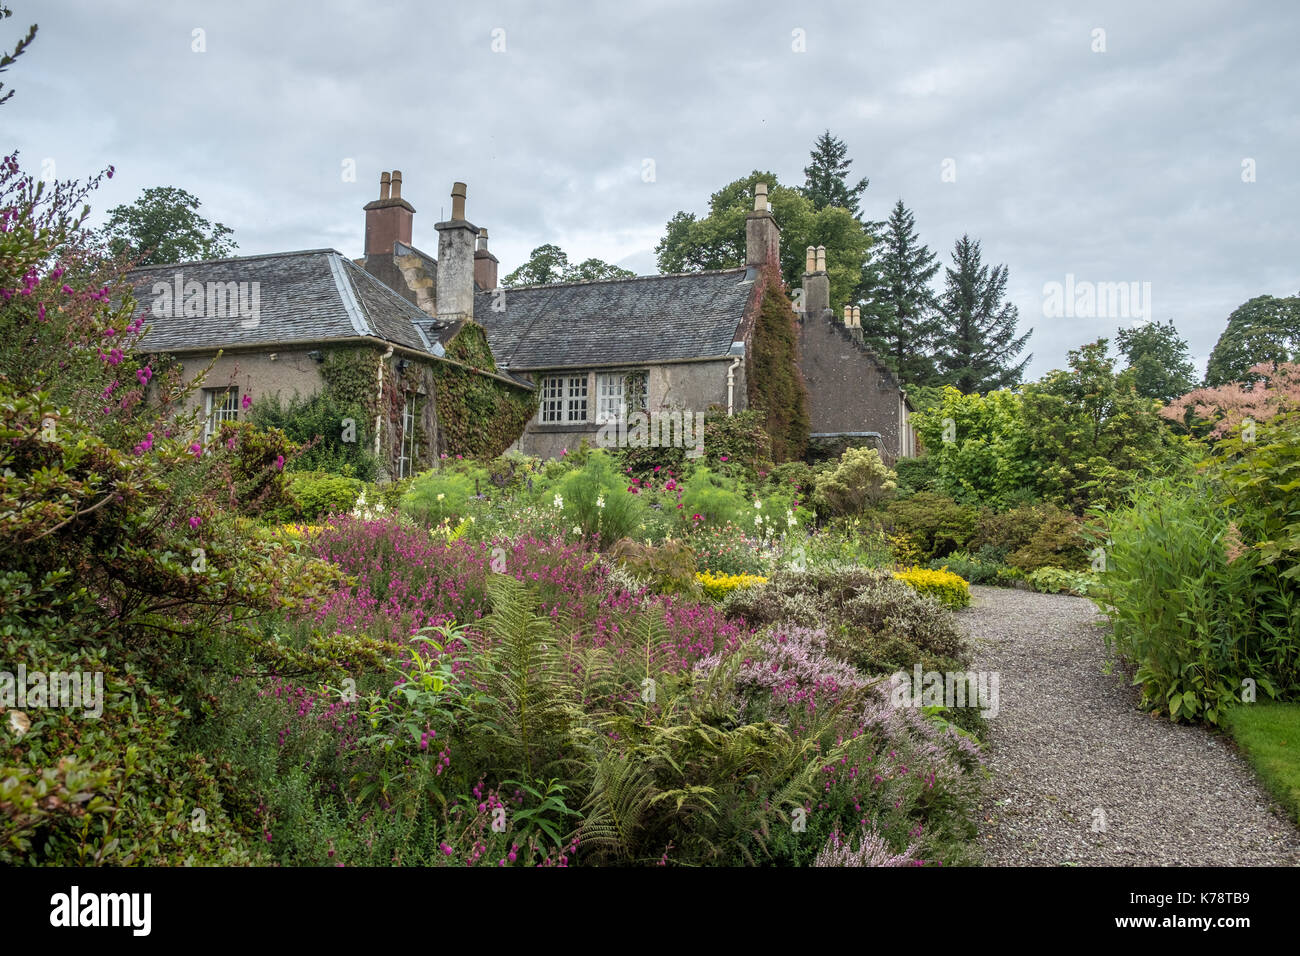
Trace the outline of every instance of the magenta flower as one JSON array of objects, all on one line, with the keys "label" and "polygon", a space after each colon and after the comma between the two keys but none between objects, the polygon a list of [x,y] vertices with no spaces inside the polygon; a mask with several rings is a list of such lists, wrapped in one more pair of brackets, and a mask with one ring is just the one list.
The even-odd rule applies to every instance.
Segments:
[{"label": "magenta flower", "polygon": [[242,408],[246,410],[251,406],[252,402],[251,396],[245,394],[242,399]]},{"label": "magenta flower", "polygon": [[137,370],[136,377],[142,386],[146,386],[151,378],[153,373],[150,367],[147,366]]},{"label": "magenta flower", "polygon": [[189,524],[192,529],[196,529],[200,526],[201,522],[201,518],[198,516],[192,516],[189,520]]},{"label": "magenta flower", "polygon": [[202,454],[202,445],[198,442],[193,442],[189,447],[189,451],[197,458],[201,458]]},{"label": "magenta flower", "polygon": [[277,471],[283,471],[284,459],[283,455],[277,455],[276,462],[275,461]]}]

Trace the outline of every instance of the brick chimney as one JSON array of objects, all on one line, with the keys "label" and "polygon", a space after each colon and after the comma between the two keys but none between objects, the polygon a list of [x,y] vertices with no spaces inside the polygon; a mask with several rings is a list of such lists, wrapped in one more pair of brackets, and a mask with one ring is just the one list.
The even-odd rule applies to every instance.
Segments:
[{"label": "brick chimney", "polygon": [[755,187],[754,209],[746,218],[746,265],[753,267],[773,266],[779,269],[779,249],[780,231],[771,212],[767,198],[767,184],[758,182]]},{"label": "brick chimney", "polygon": [[449,220],[435,224],[439,236],[436,291],[438,316],[471,319],[473,315],[476,265],[475,247],[479,229],[465,219],[466,184],[457,181],[452,188],[452,212]]},{"label": "brick chimney", "polygon": [[830,294],[829,277],[826,269],[825,246],[808,247],[806,252],[806,270],[802,280],[804,293],[803,297],[806,317],[821,317],[824,311],[830,308]]},{"label": "brick chimney", "polygon": [[474,280],[479,289],[490,292],[498,287],[498,266],[499,260],[488,249],[488,232],[487,228],[481,228],[478,233],[477,246],[474,255]]},{"label": "brick chimney", "polygon": [[365,242],[364,251],[366,256],[392,256],[395,241],[411,244],[414,208],[401,197],[402,175],[400,171],[380,173],[380,198],[365,205]]}]

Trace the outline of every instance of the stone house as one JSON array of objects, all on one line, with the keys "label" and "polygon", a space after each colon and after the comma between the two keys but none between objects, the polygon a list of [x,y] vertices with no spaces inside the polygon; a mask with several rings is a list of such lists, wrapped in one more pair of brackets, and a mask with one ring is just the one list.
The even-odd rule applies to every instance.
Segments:
[{"label": "stone house", "polygon": [[[473,363],[457,357],[465,323],[435,323],[428,314],[334,249],[321,249],[142,268],[128,277],[146,313],[148,328],[140,348],[159,357],[157,368],[175,360],[186,383],[202,375],[201,387],[192,393],[191,409],[199,412],[206,441],[224,422],[241,419],[250,403],[270,394],[283,401],[332,389],[340,399],[364,409],[365,422],[339,422],[344,441],[349,432],[373,445],[381,478],[404,477],[430,466],[440,453],[460,450],[450,438],[466,431],[456,408],[447,408],[448,382],[466,379],[489,384],[509,404],[532,410],[532,386],[496,372],[489,357]],[[516,437],[512,433],[497,452]]]},{"label": "stone house", "polygon": [[[382,476],[402,477],[429,465],[440,453],[496,454],[508,447],[549,459],[587,439],[597,445],[613,423],[649,418],[658,438],[688,446],[702,438],[702,417],[710,408],[732,414],[747,408],[756,321],[767,283],[779,273],[780,232],[760,183],[746,225],[745,266],[709,272],[500,288],[497,259],[488,249],[488,232],[466,219],[466,186],[454,183],[450,219],[436,224],[437,258],[412,245],[415,208],[402,196],[402,172],[382,173],[379,198],[365,205],[364,257],[354,261],[327,249],[138,269],[131,280],[152,313],[144,348],[181,360],[187,380],[211,365],[197,399],[208,432],[243,413],[246,397],[310,395],[347,379],[351,398],[365,405]],[[850,310],[841,324],[831,309],[825,263],[810,249],[800,312],[796,313],[800,371],[808,387],[814,453],[829,454],[848,444],[871,444],[889,462],[915,453],[906,395],[884,365],[865,346]]]},{"label": "stone house", "polygon": [[[780,231],[768,205],[765,184],[756,187],[754,208],[746,220],[746,265],[708,272],[499,288],[497,259],[487,250],[487,232],[464,223],[465,184],[454,185],[452,222],[437,224],[440,254],[436,260],[410,246],[413,210],[400,196],[400,173],[381,177],[381,198],[367,206],[365,267],[422,305],[435,300],[440,322],[464,321],[468,315],[485,328],[498,369],[537,385],[538,407],[516,445],[524,453],[550,459],[585,439],[599,445],[622,408],[629,421],[640,413],[651,419],[651,433],[659,436],[665,421],[679,416],[688,441],[693,438],[691,421],[713,407],[732,413],[746,409],[755,324],[767,275],[779,274]],[[916,453],[907,395],[887,367],[866,346],[850,312],[842,324],[830,308],[826,263],[810,247],[802,310],[797,315],[800,370],[808,387],[813,454],[833,454],[853,443],[877,447],[887,462]],[[472,303],[464,299],[470,239],[475,241]],[[454,274],[458,289],[444,307],[443,284]],[[449,253],[461,263],[455,271],[445,268]]]}]

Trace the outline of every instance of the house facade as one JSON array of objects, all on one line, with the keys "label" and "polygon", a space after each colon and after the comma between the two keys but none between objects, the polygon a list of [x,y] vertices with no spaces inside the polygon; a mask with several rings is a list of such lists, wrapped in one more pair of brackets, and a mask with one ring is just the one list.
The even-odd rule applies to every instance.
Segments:
[{"label": "house facade", "polygon": [[342,440],[365,441],[376,456],[380,478],[403,478],[428,467],[448,449],[454,409],[442,407],[447,377],[469,376],[486,381],[531,409],[531,387],[484,366],[475,367],[454,357],[465,323],[440,323],[334,249],[321,249],[136,269],[128,278],[146,311],[147,329],[140,348],[154,355],[160,372],[175,363],[183,383],[195,384],[187,410],[198,412],[206,442],[226,423],[246,417],[250,404],[269,395],[282,403],[330,390],[343,404],[362,409],[362,421],[339,421]]},{"label": "house facade", "polygon": [[[747,408],[754,331],[765,282],[779,271],[780,232],[768,203],[766,185],[756,185],[754,205],[746,220],[746,261],[743,267],[705,272],[500,288],[497,259],[487,251],[487,229],[478,230],[473,272],[472,320],[485,328],[498,369],[536,385],[538,406],[515,446],[526,454],[553,459],[586,439],[593,444],[606,444],[611,418],[646,415],[656,435],[655,419],[680,420],[692,439],[686,422],[713,409],[730,415]],[[808,388],[812,455],[832,455],[853,444],[876,447],[888,463],[915,454],[907,395],[891,372],[866,345],[850,314],[842,323],[830,307],[826,263],[810,248],[797,326],[800,371]],[[436,293],[443,271],[444,241],[437,261],[410,246],[409,206],[399,208],[394,230],[382,232],[374,253],[384,260],[372,266],[376,275],[400,274],[410,300]],[[464,200],[464,185],[455,184],[452,213]],[[371,231],[368,219],[366,264],[371,269]]]},{"label": "house facade", "polygon": [[[138,297],[152,312],[144,348],[181,362],[185,380],[206,376],[194,401],[209,434],[264,395],[305,397],[330,389],[363,408],[382,477],[401,478],[428,466],[442,453],[497,454],[509,446],[538,457],[555,458],[586,440],[595,445],[623,442],[630,423],[648,418],[654,442],[692,447],[702,440],[704,414],[734,414],[747,408],[754,373],[754,334],[767,283],[779,280],[780,232],[760,183],[746,221],[745,265],[716,271],[505,288],[498,286],[498,260],[488,249],[488,232],[466,219],[466,186],[453,184],[450,219],[437,223],[437,257],[413,246],[414,207],[403,197],[401,172],[380,176],[379,198],[365,205],[364,256],[354,261],[329,248],[150,268],[131,274]],[[796,324],[799,372],[807,386],[812,437],[810,454],[836,454],[849,444],[877,447],[888,462],[915,453],[906,394],[884,364],[867,348],[850,309],[842,322],[831,307],[824,255],[810,248]],[[457,396],[474,393],[472,406]]]}]

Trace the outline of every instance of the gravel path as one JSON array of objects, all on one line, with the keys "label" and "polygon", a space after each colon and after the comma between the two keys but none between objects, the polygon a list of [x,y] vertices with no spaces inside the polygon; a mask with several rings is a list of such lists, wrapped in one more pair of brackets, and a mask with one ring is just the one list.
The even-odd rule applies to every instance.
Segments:
[{"label": "gravel path", "polygon": [[1145,714],[1136,708],[1137,694],[1119,666],[1108,676],[1100,620],[1092,603],[1082,598],[987,587],[972,587],[973,605],[958,616],[972,637],[974,669],[1000,673],[1000,710],[989,722],[989,784],[981,814],[979,839],[988,865],[1300,865],[1300,832],[1272,803],[1226,737]]}]

